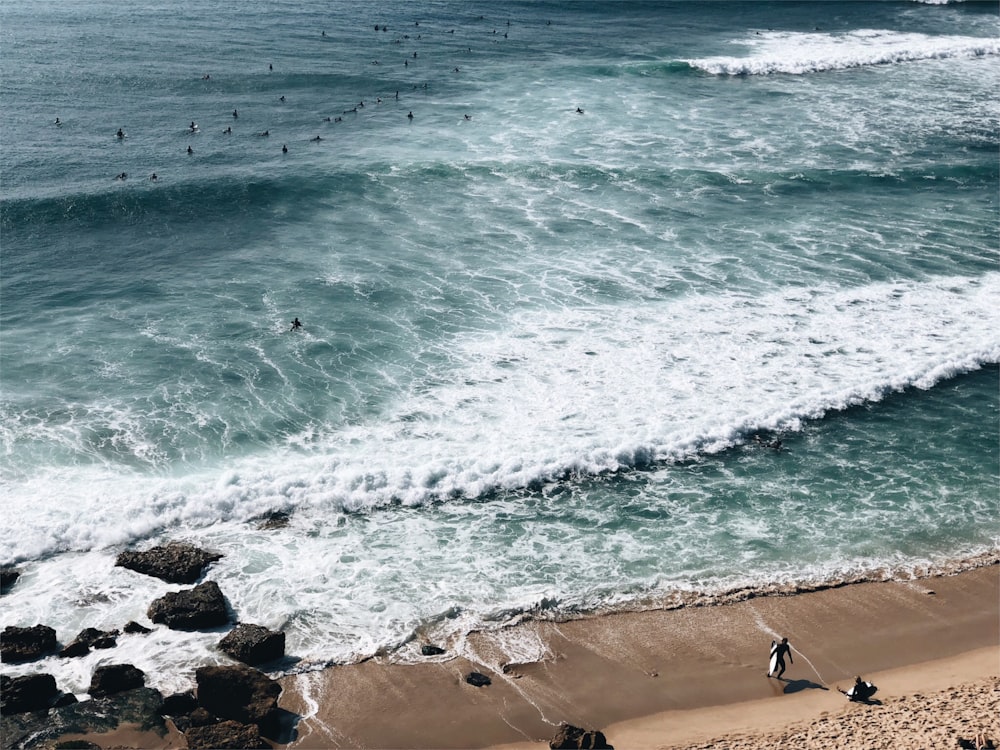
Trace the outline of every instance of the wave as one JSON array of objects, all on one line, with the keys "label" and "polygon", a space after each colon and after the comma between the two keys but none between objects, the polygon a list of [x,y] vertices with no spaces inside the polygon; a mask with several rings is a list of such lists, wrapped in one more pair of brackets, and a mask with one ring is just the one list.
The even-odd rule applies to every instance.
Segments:
[{"label": "wave", "polygon": [[714,75],[747,76],[753,75],[790,74],[795,75],[915,61],[992,56],[1000,54],[1000,39],[959,36],[933,36],[924,34],[874,30],[859,30],[840,34],[787,32],[760,32],[754,38],[736,43],[750,46],[750,56],[717,56],[685,60],[695,68]]},{"label": "wave", "polygon": [[[912,388],[924,389],[1000,361],[997,317],[1000,273],[976,278],[943,278],[928,282],[883,283],[847,290],[791,289],[761,298],[689,297],[636,309],[615,307],[536,312],[512,320],[506,330],[455,340],[448,369],[385,407],[380,415],[355,424],[325,427],[318,424],[263,453],[199,468],[184,476],[150,476],[118,466],[35,466],[30,477],[4,480],[6,495],[16,507],[37,508],[50,519],[7,517],[0,559],[32,557],[57,549],[83,549],[126,542],[176,524],[244,520],[277,509],[310,508],[323,514],[485,499],[511,491],[540,490],[552,484],[683,461],[728,450],[758,431],[796,431],[807,421]],[[7,451],[18,450],[17,420],[5,419]],[[71,518],[48,497],[73,497],[80,514]],[[58,436],[77,428],[85,439],[93,426],[69,424]],[[128,525],[114,521],[127,508]]]}]

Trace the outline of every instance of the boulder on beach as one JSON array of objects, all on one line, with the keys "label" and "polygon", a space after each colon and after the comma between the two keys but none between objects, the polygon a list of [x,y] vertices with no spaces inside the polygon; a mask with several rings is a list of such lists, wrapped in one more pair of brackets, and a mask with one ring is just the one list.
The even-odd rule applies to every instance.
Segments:
[{"label": "boulder on beach", "polygon": [[244,623],[238,623],[219,643],[219,648],[225,653],[237,660],[251,665],[255,665],[282,658],[285,654],[285,633],[277,631],[272,631],[263,626]]},{"label": "boulder on beach", "polygon": [[491,679],[487,676],[478,672],[472,672],[467,675],[465,679],[468,684],[478,687],[487,686],[491,684]]},{"label": "boulder on beach", "polygon": [[271,747],[261,736],[259,728],[256,724],[246,724],[230,720],[226,720],[221,722],[205,726],[192,727],[183,733],[189,750],[222,750],[229,749],[240,750],[244,749],[263,750]]},{"label": "boulder on beach", "polygon": [[103,649],[112,648],[117,645],[117,637],[120,632],[116,630],[108,631],[102,631],[95,628],[86,628],[77,635],[75,639],[62,649],[59,654],[62,657],[74,657],[86,655],[92,649]]},{"label": "boulder on beach", "polygon": [[165,716],[177,716],[189,714],[198,707],[198,703],[193,691],[189,690],[164,697],[162,710]]},{"label": "boulder on beach", "polygon": [[55,703],[60,694],[54,677],[49,674],[40,673],[14,677],[0,674],[0,715],[10,715],[20,713],[46,710]]},{"label": "boulder on beach", "polygon": [[162,623],[175,630],[194,630],[222,626],[230,622],[230,616],[225,599],[218,585],[213,581],[208,581],[191,589],[168,593],[151,604],[148,610],[148,617],[155,623]]},{"label": "boulder on beach", "polygon": [[445,653],[445,649],[435,645],[429,644],[423,644],[421,647],[421,654],[424,656],[431,656],[440,655]]},{"label": "boulder on beach", "polygon": [[159,578],[170,583],[194,583],[203,575],[205,567],[222,558],[221,554],[208,552],[189,544],[177,542],[172,542],[165,545],[154,547],[145,551],[125,551],[119,554],[115,564],[137,572]]},{"label": "boulder on beach", "polygon": [[587,749],[598,750],[609,750],[613,747],[608,744],[604,734],[600,731],[583,729],[563,722],[556,734],[549,742],[549,747],[555,750]]},{"label": "boulder on beach", "polygon": [[93,673],[88,692],[93,698],[104,697],[129,690],[145,687],[145,675],[141,670],[130,664],[113,664],[98,667]]},{"label": "boulder on beach", "polygon": [[200,667],[196,671],[197,696],[199,705],[220,718],[229,719],[246,724],[256,724],[265,735],[276,730],[279,716],[277,701],[282,689],[278,683],[257,670],[240,665]]},{"label": "boulder on beach", "polygon": [[32,661],[55,651],[57,647],[55,629],[39,624],[29,627],[6,626],[0,636],[0,659],[5,663],[14,663]]}]

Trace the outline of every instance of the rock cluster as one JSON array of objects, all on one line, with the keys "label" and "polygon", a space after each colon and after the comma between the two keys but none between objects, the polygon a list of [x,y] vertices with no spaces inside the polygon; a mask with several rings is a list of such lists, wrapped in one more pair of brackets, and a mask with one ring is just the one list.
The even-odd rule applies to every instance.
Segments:
[{"label": "rock cluster", "polygon": [[[170,716],[178,730],[184,733],[189,748],[270,748],[264,737],[281,740],[284,712],[276,707],[281,686],[262,673],[247,666],[206,667],[196,671],[197,690],[164,698],[158,691],[145,687],[145,674],[131,664],[108,664],[94,670],[89,690],[90,699],[80,702],[71,694],[59,692],[54,676],[40,673],[15,678],[2,674],[0,732],[4,747],[47,747],[66,734],[107,733],[126,723],[165,736],[167,732],[164,716]],[[234,617],[218,584],[208,580],[192,588],[167,594],[153,602],[148,609],[149,618],[170,628],[188,630],[213,628],[230,623]],[[222,556],[184,544],[173,543],[142,552],[123,552],[115,564],[174,583],[194,583],[203,575],[206,567]],[[239,623],[219,644],[220,650],[247,664],[258,664],[284,657],[285,635],[258,625]],[[42,624],[29,627],[7,626],[2,633],[2,660],[8,663],[32,661],[59,651],[55,630]],[[58,653],[62,657],[82,656],[92,649],[114,648],[121,631],[86,628]],[[122,629],[128,634],[151,632],[149,628],[131,621]],[[4,569],[4,592],[17,580],[17,571],[9,574]]]}]

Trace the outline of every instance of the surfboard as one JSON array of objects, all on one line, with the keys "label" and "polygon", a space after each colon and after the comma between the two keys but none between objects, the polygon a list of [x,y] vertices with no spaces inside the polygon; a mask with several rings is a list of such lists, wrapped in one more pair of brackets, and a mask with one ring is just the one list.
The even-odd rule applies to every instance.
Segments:
[{"label": "surfboard", "polygon": [[768,676],[771,676],[777,669],[778,658],[777,660],[778,644],[776,640],[772,640],[770,651],[770,656]]}]

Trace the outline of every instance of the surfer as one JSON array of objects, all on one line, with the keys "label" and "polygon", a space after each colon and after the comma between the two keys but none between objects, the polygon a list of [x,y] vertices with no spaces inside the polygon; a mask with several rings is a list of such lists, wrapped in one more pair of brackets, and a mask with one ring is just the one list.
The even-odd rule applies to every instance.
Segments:
[{"label": "surfer", "polygon": [[409,120],[413,121],[414,116],[412,112],[413,111],[410,111],[407,116]]},{"label": "surfer", "polygon": [[770,656],[771,660],[767,676],[771,677],[773,672],[777,672],[773,676],[780,680],[786,669],[784,658],[787,654],[789,662],[794,664],[791,653],[791,649],[787,637],[783,637],[780,642],[772,641]]},{"label": "surfer", "polygon": [[187,148],[187,154],[191,155],[192,153],[193,155],[193,150],[191,146],[189,145]]},{"label": "surfer", "polygon": [[866,702],[873,696],[877,689],[872,683],[864,681],[860,676],[856,676],[854,684],[851,688],[846,691],[838,687],[838,691],[844,694],[850,700],[856,702]]},{"label": "surfer", "polygon": [[282,146],[282,152],[287,154],[288,150],[287,146],[286,144]]},{"label": "surfer", "polygon": [[291,331],[299,330],[302,326],[302,324],[297,317],[291,322]]},{"label": "surfer", "polygon": [[232,134],[232,131],[231,127],[227,127],[223,132],[225,133],[223,134]]},{"label": "surfer", "polygon": [[121,128],[119,128],[117,132],[117,138],[121,139],[125,139],[125,134]]},{"label": "surfer", "polygon": [[234,109],[232,115],[234,119],[237,118],[238,118],[238,110],[236,109]]},{"label": "surfer", "polygon": [[55,119],[55,123],[53,123],[57,126],[61,126],[62,122],[61,124],[60,118],[56,117]]},{"label": "surfer", "polygon": [[584,110],[582,108],[578,107],[576,110],[576,113],[579,114],[584,114]]}]

